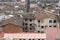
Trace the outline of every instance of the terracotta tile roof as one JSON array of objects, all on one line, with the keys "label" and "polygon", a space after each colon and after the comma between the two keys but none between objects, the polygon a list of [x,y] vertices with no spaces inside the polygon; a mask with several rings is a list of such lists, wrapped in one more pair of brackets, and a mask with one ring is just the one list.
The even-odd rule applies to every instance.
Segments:
[{"label": "terracotta tile roof", "polygon": [[56,19],[57,17],[54,13],[48,12],[45,10],[39,10],[41,11],[36,11],[35,15],[36,19],[37,19],[40,20],[38,19],[50,18]]},{"label": "terracotta tile roof", "polygon": [[23,31],[21,26],[17,26],[13,24],[9,24],[11,23],[7,24],[3,26],[2,25],[3,31],[3,32],[8,33],[19,33]]},{"label": "terracotta tile roof", "polygon": [[39,12],[35,14],[36,19],[39,20],[44,18],[48,18],[47,17],[44,13],[41,13]]}]

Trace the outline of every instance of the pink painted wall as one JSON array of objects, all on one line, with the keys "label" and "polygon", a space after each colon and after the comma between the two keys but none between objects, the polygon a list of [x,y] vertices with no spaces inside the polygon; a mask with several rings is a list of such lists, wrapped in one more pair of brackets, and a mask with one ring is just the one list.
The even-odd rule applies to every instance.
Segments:
[{"label": "pink painted wall", "polygon": [[5,33],[3,38],[41,38],[46,39],[46,34],[44,33],[45,34],[37,33]]},{"label": "pink painted wall", "polygon": [[46,27],[46,34],[47,40],[57,40],[55,38],[58,36],[60,40],[60,28],[52,28],[48,27],[47,29]]}]

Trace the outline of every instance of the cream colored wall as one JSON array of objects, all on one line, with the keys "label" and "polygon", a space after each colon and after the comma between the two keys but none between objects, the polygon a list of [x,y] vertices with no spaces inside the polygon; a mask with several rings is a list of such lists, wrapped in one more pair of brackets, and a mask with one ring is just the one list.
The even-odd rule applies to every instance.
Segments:
[{"label": "cream colored wall", "polygon": [[[51,18],[46,18],[41,20],[40,19],[40,23],[38,23],[38,20],[32,20],[32,21],[31,23],[28,19],[28,21],[24,21],[26,24],[27,22],[29,27],[29,23],[30,24],[34,23],[35,25],[35,27],[36,31],[34,32],[43,31],[45,31],[45,27],[46,29],[45,25],[46,26],[48,27],[50,26],[54,27],[52,26],[57,25],[58,28],[59,26],[58,20],[57,23],[49,23],[49,20],[56,20]],[[42,30],[41,26],[44,26],[44,27]],[[37,26],[40,25],[40,27]],[[43,21],[43,22],[42,23],[42,21]]]},{"label": "cream colored wall", "polygon": [[58,22],[56,23],[49,23],[49,20],[54,20],[56,19],[47,18],[40,21],[45,21],[43,22],[44,23],[40,22],[41,27],[43,24],[43,26],[47,25],[48,26],[53,25],[51,26],[57,25],[58,28]]},{"label": "cream colored wall", "polygon": [[[44,30],[44,32],[46,27],[45,26],[47,26],[49,27],[50,25],[55,26],[53,25],[57,25],[58,28],[59,26],[58,20],[57,23],[49,23],[49,20],[56,20],[51,18],[47,18],[45,19],[40,20],[40,23],[38,23],[38,20],[35,20],[36,27],[36,31],[39,31]],[[41,29],[41,26],[44,26],[44,27],[44,29]],[[40,27],[37,26],[40,25]],[[42,23],[42,21],[43,21],[43,22]]]}]

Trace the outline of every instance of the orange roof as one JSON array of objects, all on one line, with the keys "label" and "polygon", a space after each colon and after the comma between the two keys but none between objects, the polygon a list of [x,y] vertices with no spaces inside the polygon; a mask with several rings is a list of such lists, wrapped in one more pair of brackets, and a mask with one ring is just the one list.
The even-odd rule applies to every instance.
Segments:
[{"label": "orange roof", "polygon": [[8,33],[19,33],[23,31],[21,26],[17,26],[13,24],[7,24],[3,26],[2,25],[3,31],[3,32]]}]

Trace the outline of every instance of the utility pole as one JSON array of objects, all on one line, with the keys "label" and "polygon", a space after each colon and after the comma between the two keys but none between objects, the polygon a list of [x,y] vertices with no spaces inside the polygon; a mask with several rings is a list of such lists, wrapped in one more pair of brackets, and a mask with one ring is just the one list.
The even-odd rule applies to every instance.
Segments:
[{"label": "utility pole", "polygon": [[29,12],[30,6],[30,0],[26,0],[27,2],[26,7],[27,5],[26,11]]}]

